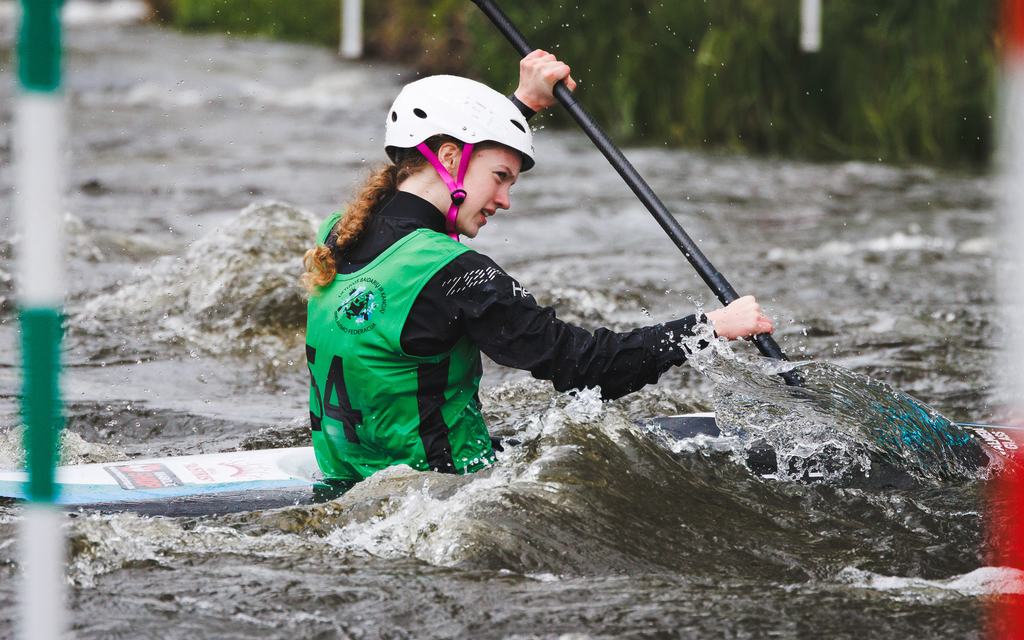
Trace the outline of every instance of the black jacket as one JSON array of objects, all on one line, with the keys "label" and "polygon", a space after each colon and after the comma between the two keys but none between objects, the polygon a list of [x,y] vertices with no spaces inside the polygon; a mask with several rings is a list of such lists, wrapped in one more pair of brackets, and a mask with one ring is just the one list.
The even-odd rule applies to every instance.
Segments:
[{"label": "black jacket", "polygon": [[[558,391],[600,386],[604,398],[616,398],[656,381],[665,370],[686,360],[684,351],[677,344],[680,334],[691,334],[697,318],[691,315],[671,322],[620,333],[602,328],[592,332],[557,319],[553,308],[540,306],[531,294],[487,256],[471,251],[456,257],[429,280],[415,301],[401,333],[401,346],[409,355],[431,356],[449,350],[462,336],[469,336],[488,357],[502,365],[530,371],[537,378],[551,380]],[[337,273],[352,273],[364,267],[395,242],[420,227],[444,232],[444,216],[429,202],[409,193],[398,192],[371,216],[361,236],[341,256],[334,248],[335,236],[328,237],[326,245],[334,250]]]}]

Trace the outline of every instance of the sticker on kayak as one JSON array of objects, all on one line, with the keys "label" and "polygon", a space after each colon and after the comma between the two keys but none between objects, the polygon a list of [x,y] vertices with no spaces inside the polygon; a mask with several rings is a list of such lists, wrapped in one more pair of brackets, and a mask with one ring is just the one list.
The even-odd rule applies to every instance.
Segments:
[{"label": "sticker on kayak", "polygon": [[272,465],[256,462],[248,462],[243,459],[219,461],[211,465],[203,465],[196,463],[190,463],[183,466],[194,478],[198,483],[234,482],[248,480],[258,480],[276,475]]},{"label": "sticker on kayak", "polygon": [[157,463],[148,463],[144,464],[128,464],[103,467],[118,483],[124,490],[145,489],[156,489],[179,486],[183,486],[183,482],[163,464]]},{"label": "sticker on kayak", "polygon": [[1018,450],[1021,445],[1009,434],[1006,431],[990,428],[972,426],[968,425],[967,427],[978,435],[986,445],[1000,455],[1005,457]]}]

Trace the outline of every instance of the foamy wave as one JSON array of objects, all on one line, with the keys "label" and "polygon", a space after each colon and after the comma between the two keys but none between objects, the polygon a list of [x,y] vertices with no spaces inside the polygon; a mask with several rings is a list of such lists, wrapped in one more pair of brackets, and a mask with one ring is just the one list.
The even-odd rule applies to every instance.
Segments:
[{"label": "foamy wave", "polygon": [[998,244],[995,238],[984,236],[973,238],[962,241],[958,247],[958,251],[963,254],[976,255],[982,255],[993,254],[997,251]]},{"label": "foamy wave", "polygon": [[[70,328],[91,338],[83,345],[95,350],[104,337],[120,342],[116,329],[145,334],[149,341],[159,344],[181,340],[193,347],[213,353],[234,353],[256,350],[277,357],[292,344],[305,319],[305,295],[298,284],[299,260],[310,244],[316,221],[312,215],[282,203],[270,202],[252,205],[189,247],[184,256],[162,258],[141,273],[135,281],[84,302],[72,315]],[[99,350],[112,348],[110,344],[100,344]]]},{"label": "foamy wave", "polygon": [[243,84],[241,88],[243,94],[250,100],[259,105],[275,106],[293,109],[309,109],[332,110],[348,109],[362,101],[362,93],[367,84],[373,81],[370,70],[354,69],[342,72],[319,76],[306,86],[282,89],[255,82]]},{"label": "foamy wave", "polygon": [[920,251],[949,252],[957,249],[957,244],[954,239],[933,236],[917,235],[897,232],[889,236],[874,238],[856,242],[831,241],[814,248],[804,250],[776,247],[769,250],[766,256],[768,260],[779,262],[810,260],[848,256],[863,253],[886,253],[904,251]]},{"label": "foamy wave", "polygon": [[109,516],[93,515],[77,518],[67,525],[72,555],[67,568],[67,577],[75,585],[81,587],[93,587],[98,577],[128,566],[148,563],[166,567],[173,566],[175,554],[186,548],[190,554],[209,554],[217,556],[233,553],[245,556],[272,558],[290,557],[295,554],[311,552],[312,544],[298,536],[283,533],[263,532],[251,535],[240,532],[234,528],[201,524],[188,528],[179,520],[163,518],[145,518],[128,513]]},{"label": "foamy wave", "polygon": [[[576,287],[563,287],[554,285],[543,288],[544,293],[540,294],[542,304],[557,307],[559,318],[567,322],[575,323],[600,324],[606,326],[614,327],[620,308],[620,301],[608,293],[595,290],[589,290]],[[639,308],[639,302],[635,305]]]},{"label": "foamy wave", "polygon": [[[96,242],[90,229],[82,219],[67,211],[63,217],[63,232],[66,240],[65,245],[65,255],[74,258],[97,262],[103,260],[104,254]],[[0,256],[7,258],[12,257],[14,248],[21,242],[21,236],[19,232],[0,239]]]},{"label": "foamy wave", "polygon": [[136,0],[110,0],[103,2],[92,2],[81,0],[70,0],[64,4],[62,12],[62,22],[67,27],[77,27],[99,25],[121,25],[138,23],[147,20],[150,14],[148,6],[143,2]]},{"label": "foamy wave", "polygon": [[[86,464],[119,461],[127,458],[125,452],[114,446],[88,442],[75,433],[65,429],[61,431],[60,454],[59,465]],[[10,470],[23,468],[25,451],[23,445],[23,436],[24,432],[22,427],[14,427],[0,432],[0,469]]]},{"label": "foamy wave", "polygon": [[[511,561],[543,552],[539,549],[524,550],[523,545],[530,544],[516,517],[506,517],[526,500],[534,517],[544,520],[544,513],[571,511],[588,505],[573,505],[572,485],[587,481],[552,471],[557,467],[574,466],[588,454],[586,441],[614,443],[621,439],[621,430],[639,432],[631,422],[604,409],[596,389],[556,399],[555,406],[527,421],[516,437],[524,443],[499,455],[499,462],[489,470],[465,476],[418,473],[404,466],[382,470],[338,499],[344,510],[353,516],[326,537],[327,543],[346,552],[389,558],[413,557],[438,566],[487,565],[491,568],[518,570],[522,568]],[[540,569],[560,559],[556,557],[546,557],[533,560]],[[590,433],[581,438],[580,430]]]},{"label": "foamy wave", "polygon": [[112,99],[119,104],[132,107],[149,106],[157,106],[165,108],[185,108],[202,106],[212,102],[213,98],[198,90],[183,88],[179,86],[170,87],[166,85],[149,82],[143,82],[132,86],[123,94],[116,92],[107,91],[102,94],[87,94],[81,98],[86,105],[95,106],[99,103]]},{"label": "foamy wave", "polygon": [[[869,474],[874,459],[880,459],[918,479],[979,478],[988,473],[976,462],[977,446],[968,433],[926,405],[882,382],[826,362],[789,362],[738,354],[728,342],[714,338],[709,327],[698,325],[695,337],[683,338],[680,345],[690,353],[686,362],[716,383],[713,392],[717,423],[724,436],[737,436],[751,450],[767,443],[776,455],[779,479],[800,480],[808,473],[831,481]],[[801,387],[786,386],[776,373],[795,369],[803,379]]]},{"label": "foamy wave", "polygon": [[195,108],[213,104],[243,104],[250,108],[274,107],[307,111],[311,109],[328,111],[352,109],[361,99],[361,89],[372,81],[369,70],[355,68],[317,77],[307,85],[294,87],[280,87],[261,82],[246,82],[232,86],[216,85],[212,88],[191,88],[181,82],[174,84],[144,81],[125,87],[106,87],[101,90],[81,93],[76,97],[83,104],[98,106],[109,104],[134,107]]},{"label": "foamy wave", "polygon": [[894,576],[887,576],[847,566],[835,577],[840,583],[859,588],[896,593],[899,597],[916,598],[922,597],[939,599],[954,596],[1017,595],[1024,595],[1024,571],[1007,567],[981,567],[965,574],[945,579],[931,580],[921,578]]}]

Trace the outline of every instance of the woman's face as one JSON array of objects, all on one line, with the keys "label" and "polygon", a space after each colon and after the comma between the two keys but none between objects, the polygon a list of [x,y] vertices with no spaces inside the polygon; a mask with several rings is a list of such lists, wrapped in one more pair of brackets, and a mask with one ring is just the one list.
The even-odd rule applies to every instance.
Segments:
[{"label": "woman's face", "polygon": [[490,217],[499,209],[510,209],[510,189],[517,179],[520,171],[522,159],[518,152],[503,146],[489,146],[479,150],[474,149],[463,184],[468,197],[460,207],[456,219],[456,232],[474,239]]}]

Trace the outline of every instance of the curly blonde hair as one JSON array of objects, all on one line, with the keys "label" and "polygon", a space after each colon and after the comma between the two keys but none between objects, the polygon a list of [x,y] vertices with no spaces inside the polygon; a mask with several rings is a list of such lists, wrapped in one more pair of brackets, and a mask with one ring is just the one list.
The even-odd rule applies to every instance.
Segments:
[{"label": "curly blonde hair", "polygon": [[[330,284],[337,275],[337,262],[341,260],[346,249],[358,240],[371,216],[397,191],[398,186],[406,179],[429,165],[427,159],[415,148],[397,150],[394,164],[379,167],[372,172],[354,199],[346,205],[344,214],[327,235],[327,239],[334,238],[333,246],[318,245],[306,251],[303,260],[305,271],[299,279],[309,293]],[[454,137],[443,135],[437,135],[425,140],[427,147],[436,154],[443,144],[452,143],[462,147],[463,143]],[[491,148],[502,147],[500,143],[489,141],[474,144],[474,153]]]},{"label": "curly blonde hair", "polygon": [[[299,279],[308,292],[313,292],[317,288],[329,285],[337,274],[337,261],[344,255],[344,251],[358,239],[370,218],[397,190],[398,185],[407,178],[430,164],[416,149],[401,149],[395,163],[379,167],[371,173],[354,199],[346,205],[344,214],[326,237],[336,237],[332,247],[319,244],[305,252],[303,259],[305,271]],[[436,153],[440,146],[446,142],[461,143],[452,137],[439,135],[426,140],[427,146]]]}]

